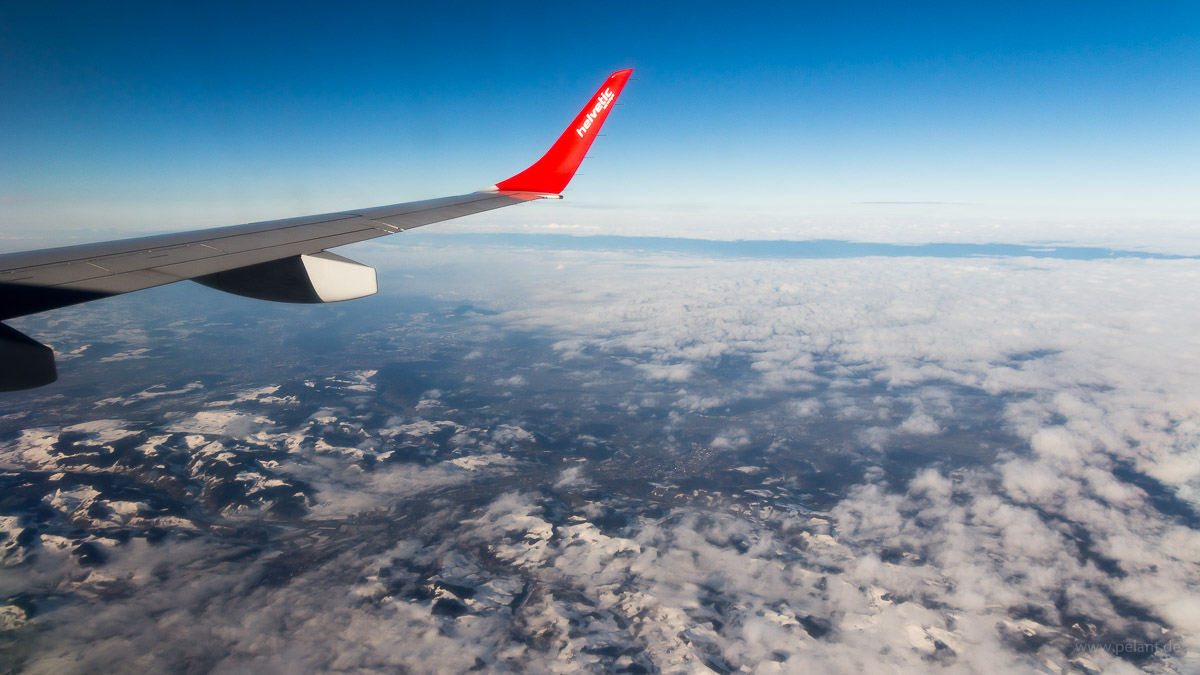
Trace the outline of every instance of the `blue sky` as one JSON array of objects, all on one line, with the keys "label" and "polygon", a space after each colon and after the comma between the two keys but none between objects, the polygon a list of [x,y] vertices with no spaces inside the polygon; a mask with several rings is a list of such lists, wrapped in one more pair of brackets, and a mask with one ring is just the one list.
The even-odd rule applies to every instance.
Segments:
[{"label": "blue sky", "polygon": [[873,227],[915,222],[982,228],[1005,240],[1004,223],[1044,226],[1095,221],[1136,230],[1200,226],[1194,194],[1200,182],[1200,5],[1188,2],[1136,6],[1112,3],[874,4],[787,3],[778,5],[566,3],[406,7],[406,3],[359,4],[332,9],[322,3],[277,3],[116,8],[81,2],[8,4],[0,10],[0,225],[8,236],[89,237],[89,232],[166,230],[218,225],[462,193],[514,174],[540,155],[609,72],[631,66],[636,74],[564,203],[503,211],[472,222],[571,221],[603,232],[608,224],[658,234],[696,228],[775,228],[787,235],[794,223]]}]

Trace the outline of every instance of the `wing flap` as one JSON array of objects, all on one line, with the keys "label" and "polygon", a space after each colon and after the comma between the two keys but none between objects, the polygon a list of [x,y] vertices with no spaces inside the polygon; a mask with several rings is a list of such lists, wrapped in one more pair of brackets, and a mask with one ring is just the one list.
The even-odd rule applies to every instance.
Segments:
[{"label": "wing flap", "polygon": [[116,274],[164,266],[170,264],[220,255],[221,251],[208,244],[198,243],[159,249],[153,249],[96,259],[90,263],[111,274]]},{"label": "wing flap", "polygon": [[168,284],[184,280],[184,278],[170,274],[160,269],[141,269],[118,274],[114,274],[77,281],[52,287],[59,289],[84,292],[97,294],[102,297],[121,294]]},{"label": "wing flap", "polygon": [[10,283],[34,286],[54,286],[111,274],[104,269],[85,261],[74,261],[55,264],[49,264],[19,270],[10,275],[0,276],[0,280]]}]

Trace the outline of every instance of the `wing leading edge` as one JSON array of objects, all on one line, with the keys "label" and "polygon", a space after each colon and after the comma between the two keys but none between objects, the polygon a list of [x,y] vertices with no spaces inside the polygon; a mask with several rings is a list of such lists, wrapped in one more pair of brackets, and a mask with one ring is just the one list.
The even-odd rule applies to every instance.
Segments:
[{"label": "wing leading edge", "polygon": [[[558,198],[573,176],[633,70],[624,70],[611,74],[546,154],[529,168],[484,190],[458,196],[203,230],[0,255],[0,320],[7,319],[188,279],[229,292],[266,299],[294,302],[319,302],[365,296],[375,292],[373,269],[368,277],[344,265],[371,269],[327,252],[333,248],[463,216],[545,198]],[[55,381],[52,357],[49,372],[35,378],[9,365],[39,344],[0,323],[0,391],[28,388]]]}]

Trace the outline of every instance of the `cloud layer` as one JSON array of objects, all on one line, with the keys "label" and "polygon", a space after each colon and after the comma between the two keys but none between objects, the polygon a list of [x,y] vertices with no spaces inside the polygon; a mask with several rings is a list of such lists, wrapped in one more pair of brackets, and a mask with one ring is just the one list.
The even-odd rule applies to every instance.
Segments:
[{"label": "cloud layer", "polygon": [[[270,384],[247,372],[244,388],[200,378],[138,388],[55,413],[37,408],[4,418],[3,455],[11,498],[5,501],[4,647],[32,672],[93,669],[260,670],[558,670],[766,672],[1180,670],[1200,652],[1200,458],[1200,318],[1185,310],[1200,289],[1200,270],[1193,261],[972,259],[724,260],[642,254],[488,250],[470,252],[412,251],[394,263],[413,275],[404,292],[433,295],[424,309],[385,318],[376,311],[343,316],[347,338],[330,324],[323,340],[342,341],[343,363],[258,354],[288,375]],[[76,349],[82,361],[144,374],[167,350],[126,315]],[[259,341],[288,332],[272,314],[246,323]],[[198,345],[234,333],[184,322],[176,327]],[[321,348],[295,335],[299,352]],[[380,306],[410,307],[397,295]]]}]

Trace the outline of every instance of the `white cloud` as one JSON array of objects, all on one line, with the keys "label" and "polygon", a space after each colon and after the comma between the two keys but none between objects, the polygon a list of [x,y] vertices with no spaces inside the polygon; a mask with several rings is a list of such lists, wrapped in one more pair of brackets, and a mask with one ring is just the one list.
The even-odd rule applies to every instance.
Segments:
[{"label": "white cloud", "polygon": [[[216,462],[232,449],[217,436],[287,448],[294,463],[281,468],[316,485],[315,517],[342,520],[293,550],[269,551],[251,565],[202,558],[200,544],[173,540],[161,549],[113,547],[110,577],[131,580],[131,596],[58,609],[54,648],[40,652],[32,669],[60,666],[54,655],[87,648],[83,666],[108,667],[135,653],[147,669],[421,668],[432,661],[449,669],[534,670],[638,664],[663,670],[809,668],[829,672],[954,670],[1000,672],[1069,668],[1072,657],[1115,672],[1129,665],[1106,653],[1073,653],[1076,640],[1161,639],[1192,651],[1159,666],[1174,667],[1200,652],[1200,534],[1185,521],[1200,507],[1200,398],[1200,316],[1187,311],[1200,291],[1195,261],[1108,261],[891,259],[748,261],[567,254],[567,268],[514,276],[507,292],[467,279],[446,282],[479,292],[503,312],[474,322],[507,331],[535,333],[555,343],[563,368],[579,364],[581,382],[619,384],[621,409],[666,408],[665,435],[690,431],[702,439],[686,458],[704,469],[712,450],[746,450],[759,435],[818,447],[803,459],[848,457],[865,466],[825,513],[805,512],[798,503],[811,494],[770,470],[744,473],[756,502],[730,494],[702,509],[680,498],[671,509],[631,491],[583,503],[576,488],[634,479],[606,474],[603,461],[543,472],[565,495],[487,490],[517,471],[508,447],[534,438],[531,420],[467,426],[451,411],[434,423],[395,414],[376,430],[357,421],[342,429],[352,411],[326,410],[287,430],[268,416],[222,410],[172,416],[168,430],[195,436],[194,455]],[[395,442],[423,443],[439,431],[453,431],[452,460],[431,464],[384,464],[369,472],[354,462]],[[51,431],[29,428],[7,444],[6,463],[57,461]],[[21,582],[85,594],[102,588],[101,579],[73,580],[65,563],[47,564]],[[309,432],[329,427],[367,435],[348,455],[321,451]],[[122,439],[126,426],[110,421],[76,428],[99,444]],[[310,561],[278,585],[260,584],[263,569],[295,559]],[[929,455],[903,466],[885,464],[898,443]],[[50,507],[74,513],[86,500],[85,492],[64,491]],[[530,387],[522,376],[487,377],[480,381],[503,387]],[[514,253],[498,264],[534,270],[526,253]],[[159,582],[146,572],[159,562],[180,572]],[[396,505],[419,496],[426,509],[409,513]],[[370,388],[379,379],[363,374],[347,384]],[[690,478],[681,461],[662,471]],[[606,381],[588,370],[598,363],[609,369]],[[184,653],[167,654],[168,636]],[[783,442],[774,452],[802,454]]]}]

